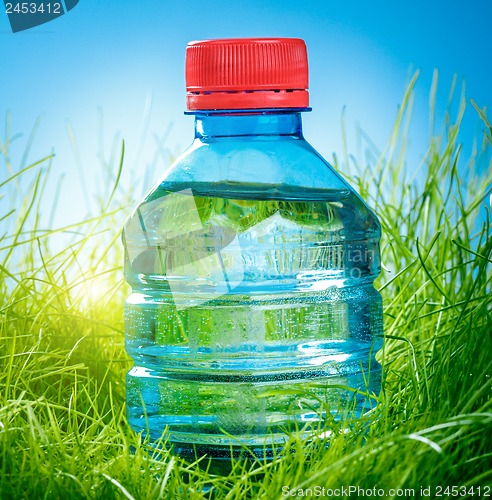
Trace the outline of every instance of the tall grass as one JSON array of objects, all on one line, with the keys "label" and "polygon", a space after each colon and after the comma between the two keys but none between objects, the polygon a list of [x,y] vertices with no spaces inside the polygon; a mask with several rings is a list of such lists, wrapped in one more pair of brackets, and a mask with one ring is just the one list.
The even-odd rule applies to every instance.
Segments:
[{"label": "tall grass", "polygon": [[[50,155],[29,166],[11,165],[9,151],[12,137],[8,134],[2,145],[0,194],[22,202],[0,215],[0,223],[8,230],[0,232],[0,498],[158,498],[277,498],[294,489],[347,487],[380,488],[389,499],[392,489],[409,489],[407,497],[420,498],[422,487],[435,487],[461,486],[460,496],[479,496],[476,488],[491,485],[492,371],[491,227],[486,202],[491,192],[492,172],[490,161],[492,129],[485,112],[475,105],[466,112],[478,112],[485,132],[471,158],[462,158],[459,130],[466,104],[462,96],[455,119],[446,112],[443,129],[431,137],[428,150],[418,170],[405,162],[405,150],[415,79],[405,94],[387,149],[379,153],[367,140],[366,157],[358,160],[346,154],[334,162],[378,214],[383,225],[382,258],[385,268],[378,283],[384,299],[386,343],[380,359],[385,369],[385,383],[376,408],[346,431],[334,422],[325,422],[330,438],[304,442],[296,434],[272,461],[232,461],[230,471],[219,473],[202,460],[189,464],[164,451],[157,452],[127,426],[124,407],[124,376],[130,365],[123,344],[123,301],[128,292],[121,275],[122,249],[118,239],[124,213],[128,213],[127,195],[116,189],[122,163],[115,167],[115,181],[98,214],[75,225],[57,230],[42,228],[40,213],[52,159]],[[54,251],[51,243],[57,234],[75,233],[66,249]],[[34,172],[34,179],[27,192],[21,189],[23,179]],[[461,168],[469,170],[466,184],[461,180]],[[430,96],[435,96],[436,81]]]}]

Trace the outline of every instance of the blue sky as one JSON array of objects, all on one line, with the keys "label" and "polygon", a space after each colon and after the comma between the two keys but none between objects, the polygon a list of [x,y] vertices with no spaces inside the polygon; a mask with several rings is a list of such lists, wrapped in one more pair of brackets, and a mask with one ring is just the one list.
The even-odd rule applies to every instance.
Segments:
[{"label": "blue sky", "polygon": [[[38,116],[43,117],[27,161],[33,161],[53,150],[57,153],[48,192],[54,193],[58,175],[64,172],[65,178],[57,225],[81,219],[87,212],[86,201],[103,181],[100,157],[109,158],[113,140],[126,140],[125,183],[135,174],[147,186],[135,190],[135,198],[166,168],[166,161],[157,155],[157,170],[145,175],[146,168],[156,156],[155,136],[162,137],[169,124],[173,124],[165,145],[173,152],[180,152],[192,139],[193,119],[184,115],[184,55],[187,41],[199,39],[252,36],[291,36],[306,39],[310,65],[310,92],[313,111],[304,117],[305,136],[330,161],[334,152],[341,153],[341,113],[345,107],[350,150],[356,152],[355,129],[356,123],[368,133],[379,148],[384,148],[405,87],[414,71],[420,69],[410,141],[410,162],[416,165],[424,152],[429,133],[428,100],[433,71],[439,69],[438,111],[444,110],[453,75],[457,74],[459,87],[466,80],[466,94],[490,110],[492,103],[492,67],[490,63],[492,2],[484,0],[469,2],[446,1],[378,2],[314,0],[301,2],[288,0],[210,1],[195,3],[159,0],[80,0],[79,4],[65,15],[44,25],[13,35],[4,10],[0,10],[0,143],[5,135],[5,115],[10,111],[12,132],[24,135],[11,146],[14,163],[21,160],[29,132]],[[469,104],[462,135],[465,151],[470,150],[474,135],[481,129],[475,113]],[[74,131],[86,186],[84,195],[67,127],[69,122]],[[0,180],[6,174],[0,162]]]}]

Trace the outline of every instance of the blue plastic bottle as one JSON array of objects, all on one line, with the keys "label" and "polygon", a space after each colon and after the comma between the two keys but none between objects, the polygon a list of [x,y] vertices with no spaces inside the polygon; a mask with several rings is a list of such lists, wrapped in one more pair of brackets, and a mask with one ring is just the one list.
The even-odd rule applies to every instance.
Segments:
[{"label": "blue plastic bottle", "polygon": [[376,216],[338,173],[303,139],[301,113],[308,110],[307,57],[302,39],[231,39],[193,42],[187,48],[187,101],[189,113],[195,116],[195,138],[189,149],[179,158],[133,213],[124,228],[125,276],[133,291],[125,305],[126,348],[135,363],[127,377],[127,415],[132,428],[158,440],[166,428],[175,452],[185,456],[197,451],[221,458],[246,445],[259,455],[283,443],[288,432],[299,428],[308,434],[328,412],[341,419],[350,408],[362,413],[368,406],[368,398],[356,391],[380,392],[380,367],[374,356],[382,345],[382,299],[372,284],[380,271],[379,243],[380,225]]}]

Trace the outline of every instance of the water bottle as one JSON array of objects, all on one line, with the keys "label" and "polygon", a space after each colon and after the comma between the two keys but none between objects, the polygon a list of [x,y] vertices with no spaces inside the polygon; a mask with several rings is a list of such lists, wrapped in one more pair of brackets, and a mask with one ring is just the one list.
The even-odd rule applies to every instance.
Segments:
[{"label": "water bottle", "polygon": [[157,441],[165,432],[176,454],[187,457],[201,452],[220,459],[245,449],[262,456],[282,446],[291,431],[310,434],[325,421],[363,413],[370,406],[369,394],[379,392],[381,367],[374,357],[382,345],[382,300],[372,283],[380,271],[379,244],[381,229],[377,218],[355,191],[303,138],[301,113],[309,111],[308,68],[305,41],[293,38],[255,38],[197,41],[189,44],[186,51],[187,114],[195,116],[195,137],[190,147],[177,159],[131,215],[124,228],[125,276],[133,291],[125,303],[125,346],[134,363],[127,376],[127,416],[131,427]]}]

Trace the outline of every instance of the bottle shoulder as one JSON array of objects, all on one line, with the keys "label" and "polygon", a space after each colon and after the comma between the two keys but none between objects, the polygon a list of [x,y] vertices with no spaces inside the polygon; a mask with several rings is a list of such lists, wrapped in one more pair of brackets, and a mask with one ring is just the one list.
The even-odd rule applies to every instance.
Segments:
[{"label": "bottle shoulder", "polygon": [[330,191],[334,196],[336,191],[342,196],[353,189],[320,154],[303,138],[281,137],[274,139],[267,136],[262,138],[238,137],[215,140],[195,140],[192,144],[172,165],[160,181],[167,184],[188,182],[225,183],[290,186],[309,191]]},{"label": "bottle shoulder", "polygon": [[348,203],[360,213],[364,213],[364,219],[380,231],[380,225],[376,216],[350,184],[315,149],[304,137],[278,136],[274,139],[267,136],[262,138],[240,137],[222,138],[218,140],[195,140],[171,166],[145,199],[149,201],[160,196],[163,190],[174,192],[191,188],[195,191],[207,196],[215,196],[242,199],[274,199],[298,201],[323,201]]}]

